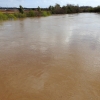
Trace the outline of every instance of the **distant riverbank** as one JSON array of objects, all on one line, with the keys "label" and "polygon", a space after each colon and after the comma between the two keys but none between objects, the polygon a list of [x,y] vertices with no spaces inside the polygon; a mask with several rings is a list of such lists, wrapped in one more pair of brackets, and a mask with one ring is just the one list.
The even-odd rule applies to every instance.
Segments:
[{"label": "distant riverbank", "polygon": [[95,7],[87,6],[80,6],[76,5],[68,4],[67,5],[62,7],[58,4],[54,5],[56,6],[49,6],[49,8],[41,8],[38,6],[39,7],[34,9],[34,8],[29,9],[29,8],[27,9],[23,8],[20,4],[19,8],[11,10],[12,9],[4,9],[0,11],[0,20],[16,19],[19,18],[31,17],[35,17],[48,16],[52,14],[71,14],[76,13],[91,12],[95,12],[100,13],[100,6]]},{"label": "distant riverbank", "polygon": [[0,20],[4,20],[15,19],[19,18],[32,17],[38,17],[45,16],[43,17],[51,15],[51,12],[49,11],[36,11],[30,10],[30,11],[23,13],[18,12],[16,13],[10,13],[6,12],[4,13],[0,12]]}]

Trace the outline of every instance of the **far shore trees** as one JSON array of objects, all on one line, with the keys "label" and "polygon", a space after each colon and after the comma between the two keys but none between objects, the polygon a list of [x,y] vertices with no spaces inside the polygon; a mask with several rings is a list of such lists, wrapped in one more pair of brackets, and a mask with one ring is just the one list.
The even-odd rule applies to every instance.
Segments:
[{"label": "far shore trees", "polygon": [[53,7],[54,6],[49,6],[48,11],[49,9],[52,13],[53,14],[66,14],[75,13],[79,13],[80,11],[80,7],[77,5],[67,4],[66,6],[62,6],[62,7],[58,4],[57,4]]},{"label": "far shore trees", "polygon": [[9,20],[14,19],[20,18],[31,17],[35,17],[48,16],[52,14],[70,14],[77,13],[81,13],[85,12],[83,13],[87,12],[92,13],[90,12],[96,13],[100,13],[100,6],[95,7],[87,6],[81,6],[70,4],[68,4],[64,6],[60,6],[60,4],[55,4],[55,6],[52,6],[52,5],[47,8],[40,8],[39,6],[36,8],[23,8],[20,4],[19,8],[16,8],[16,10],[18,11],[14,12],[15,8],[10,8],[6,10],[3,8],[5,10],[1,10],[0,15],[0,20],[6,20],[11,19]]}]

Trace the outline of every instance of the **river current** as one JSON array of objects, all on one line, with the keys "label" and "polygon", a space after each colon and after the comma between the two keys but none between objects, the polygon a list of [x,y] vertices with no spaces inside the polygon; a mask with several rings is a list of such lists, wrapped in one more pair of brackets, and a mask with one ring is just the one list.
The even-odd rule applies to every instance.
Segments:
[{"label": "river current", "polygon": [[50,17],[32,18],[20,19],[20,20],[0,22],[0,100],[100,100],[100,14],[92,13],[83,13],[79,14],[58,15],[48,16]]}]

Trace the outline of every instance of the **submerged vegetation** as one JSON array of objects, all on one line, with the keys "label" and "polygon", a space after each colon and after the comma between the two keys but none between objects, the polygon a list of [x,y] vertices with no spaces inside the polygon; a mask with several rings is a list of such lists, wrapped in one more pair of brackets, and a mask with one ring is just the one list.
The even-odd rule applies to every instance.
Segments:
[{"label": "submerged vegetation", "polygon": [[24,8],[20,5],[18,9],[17,8],[17,12],[10,13],[6,11],[4,12],[0,12],[0,20],[16,19],[19,18],[31,17],[35,17],[48,16],[52,14],[68,14],[75,13],[90,12],[100,12],[100,6],[95,7],[87,6],[81,6],[69,4],[65,5],[67,6],[62,6],[62,7],[58,4],[54,5],[56,6],[50,6],[47,8],[40,8],[38,5],[38,8],[34,8],[30,9],[28,8],[26,9]]}]

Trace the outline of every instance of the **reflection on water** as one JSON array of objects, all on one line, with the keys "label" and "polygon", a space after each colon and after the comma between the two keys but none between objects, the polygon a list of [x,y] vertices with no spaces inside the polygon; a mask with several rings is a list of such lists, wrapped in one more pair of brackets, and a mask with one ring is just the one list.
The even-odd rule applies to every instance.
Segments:
[{"label": "reflection on water", "polygon": [[92,13],[90,14],[85,14],[62,15],[52,16],[44,18],[37,18],[29,19],[29,18],[21,20],[12,21],[8,21],[0,23],[0,100],[99,100],[100,98],[100,77],[99,79],[100,73],[100,15]]}]

